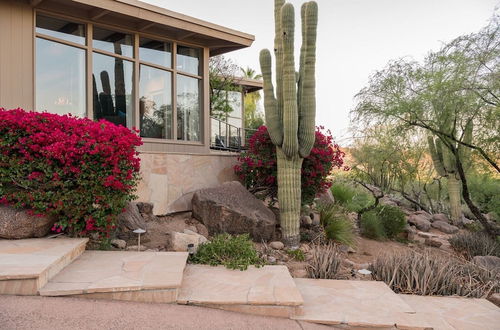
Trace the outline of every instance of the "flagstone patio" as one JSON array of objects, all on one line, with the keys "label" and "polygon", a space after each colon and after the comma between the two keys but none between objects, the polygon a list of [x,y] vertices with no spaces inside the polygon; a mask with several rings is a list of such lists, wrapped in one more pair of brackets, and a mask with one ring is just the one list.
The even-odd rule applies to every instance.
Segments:
[{"label": "flagstone patio", "polygon": [[445,330],[500,329],[500,309],[487,300],[449,297],[428,297],[395,294],[384,282],[301,279],[293,279],[286,266],[249,267],[247,271],[231,270],[221,266],[186,265],[187,253],[179,252],[84,251],[87,239],[57,239],[0,240],[0,294],[63,296],[97,299],[121,300],[156,303],[174,303],[214,308],[236,312],[294,319],[301,322],[309,322],[329,325],[336,328],[359,329],[430,329]]}]

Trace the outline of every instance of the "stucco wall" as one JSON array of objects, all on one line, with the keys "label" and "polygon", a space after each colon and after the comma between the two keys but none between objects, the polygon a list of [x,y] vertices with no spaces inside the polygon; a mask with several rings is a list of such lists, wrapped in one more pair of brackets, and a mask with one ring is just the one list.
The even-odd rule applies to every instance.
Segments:
[{"label": "stucco wall", "polygon": [[139,184],[137,194],[139,197],[138,201],[150,202],[154,204],[153,212],[157,215],[161,215],[176,212],[191,210],[191,200],[194,191],[203,188],[216,186],[224,182],[237,180],[232,168],[236,161],[236,155],[233,154],[217,153],[205,155],[187,154],[161,153],[141,153],[141,172],[142,180]]}]

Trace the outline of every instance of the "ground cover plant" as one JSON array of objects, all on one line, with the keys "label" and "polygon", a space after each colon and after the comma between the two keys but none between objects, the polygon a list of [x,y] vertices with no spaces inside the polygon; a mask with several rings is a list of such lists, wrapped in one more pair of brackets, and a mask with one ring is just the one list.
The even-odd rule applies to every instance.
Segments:
[{"label": "ground cover plant", "polygon": [[471,263],[447,255],[437,254],[427,251],[420,253],[412,250],[399,253],[389,254],[378,257],[371,267],[374,279],[384,281],[394,292],[399,293],[425,295],[455,295],[480,298],[486,297],[490,292],[500,292],[500,280],[498,272],[490,272]]},{"label": "ground cover plant", "polygon": [[233,236],[225,233],[214,236],[209,242],[200,245],[197,251],[190,259],[191,262],[199,264],[207,264],[212,266],[223,265],[230,269],[246,270],[251,265],[258,267],[264,265],[264,261],[259,256],[248,234]]},{"label": "ground cover plant", "polygon": [[96,122],[89,119],[46,113],[29,112],[21,109],[6,110],[0,108],[0,203],[27,209],[35,214],[55,216],[58,220],[52,229],[57,232],[65,231],[72,235],[85,235],[97,232],[101,238],[108,237],[115,226],[116,218],[122,211],[128,201],[134,198],[133,193],[139,179],[140,160],[135,148],[142,144],[140,137],[129,129],[103,120]]}]

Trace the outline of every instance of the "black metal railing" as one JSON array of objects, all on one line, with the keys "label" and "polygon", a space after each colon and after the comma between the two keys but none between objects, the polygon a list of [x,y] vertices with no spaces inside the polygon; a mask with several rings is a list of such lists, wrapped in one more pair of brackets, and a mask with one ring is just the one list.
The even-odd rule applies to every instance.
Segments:
[{"label": "black metal railing", "polygon": [[225,121],[211,116],[211,121],[210,125],[211,129],[211,140],[210,147],[211,149],[231,151],[235,152],[239,152],[246,149],[248,139],[256,130],[242,128],[232,125]]}]

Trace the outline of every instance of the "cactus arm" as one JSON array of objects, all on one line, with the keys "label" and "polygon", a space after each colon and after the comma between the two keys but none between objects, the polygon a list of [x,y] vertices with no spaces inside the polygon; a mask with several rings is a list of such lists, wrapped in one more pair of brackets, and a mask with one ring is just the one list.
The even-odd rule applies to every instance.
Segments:
[{"label": "cactus arm", "polygon": [[430,135],[428,137],[428,141],[429,151],[436,171],[440,176],[444,177],[448,174],[447,173],[444,167],[442,157],[442,153],[438,152],[434,138]]},{"label": "cactus arm", "polygon": [[302,86],[303,86],[301,77],[304,77],[304,73],[305,65],[304,66],[306,47],[306,18],[305,20],[306,8],[307,2],[301,6],[301,14],[302,42],[300,52],[299,72],[297,74],[297,82],[298,86],[297,91],[297,98],[299,118],[299,123],[301,119],[301,110],[302,102],[301,104],[302,92]]},{"label": "cactus arm", "polygon": [[283,39],[281,19],[281,9],[285,3],[285,0],[275,0],[274,17],[275,15],[275,30],[274,49],[276,64],[275,62],[276,76],[276,93],[277,107],[279,124],[282,128],[283,112],[283,79],[282,75],[283,69]]},{"label": "cactus arm", "polygon": [[316,81],[315,77],[316,55],[316,37],[318,22],[318,5],[313,1],[306,3],[305,14],[305,49],[303,77],[301,79],[302,90],[300,110],[300,117],[298,137],[299,141],[299,153],[301,157],[306,158],[312,150],[316,136],[315,132],[316,104]]},{"label": "cactus arm", "polygon": [[281,124],[280,115],[278,111],[277,101],[274,95],[274,90],[272,81],[271,60],[270,50],[264,49],[260,53],[260,62],[263,79],[264,101],[266,125],[267,124],[269,134],[274,145],[279,147],[282,145],[283,137],[282,125]]},{"label": "cactus arm", "polygon": [[283,142],[282,149],[286,156],[290,158],[298,153],[298,120],[297,97],[295,73],[294,52],[294,32],[295,18],[293,5],[286,3],[281,10],[283,49]]},{"label": "cactus arm", "polygon": [[[458,144],[458,151],[460,155],[460,157],[463,161],[463,164],[464,168],[468,169],[469,168],[471,163],[470,159],[471,153],[471,149],[461,144]],[[466,125],[464,129],[462,140],[466,143],[471,144],[472,142],[473,124],[472,120],[469,120]]]}]

